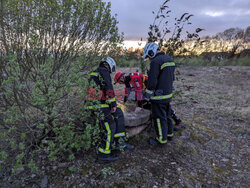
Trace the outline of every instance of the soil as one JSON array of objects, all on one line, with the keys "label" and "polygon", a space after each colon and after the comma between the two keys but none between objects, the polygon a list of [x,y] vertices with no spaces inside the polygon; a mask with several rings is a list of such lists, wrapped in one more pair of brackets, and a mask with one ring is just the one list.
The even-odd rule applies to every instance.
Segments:
[{"label": "soil", "polygon": [[[128,142],[132,144],[136,147],[133,151],[115,152],[120,155],[118,161],[110,164],[100,164],[96,163],[96,155],[94,150],[87,154],[83,152],[77,154],[76,160],[70,163],[66,163],[59,161],[49,164],[45,162],[42,173],[38,174],[29,174],[21,169],[19,174],[15,177],[7,177],[0,174],[0,187],[83,187],[87,188],[96,187],[169,187],[249,187],[250,183],[249,176],[249,135],[250,113],[250,67],[228,67],[179,67],[176,69],[175,96],[171,104],[177,114],[187,126],[183,130],[176,132],[173,140],[168,142],[166,146],[162,147],[154,147],[148,144],[148,138],[155,135],[151,122],[148,122],[148,128],[141,133],[129,139]],[[70,171],[69,166],[76,167]]]}]

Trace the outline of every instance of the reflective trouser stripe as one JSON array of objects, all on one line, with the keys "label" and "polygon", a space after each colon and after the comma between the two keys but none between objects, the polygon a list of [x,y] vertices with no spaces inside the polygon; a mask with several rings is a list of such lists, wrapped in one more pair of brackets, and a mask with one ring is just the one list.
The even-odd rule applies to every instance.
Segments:
[{"label": "reflective trouser stripe", "polygon": [[116,101],[115,97],[106,101],[109,103],[114,102]]},{"label": "reflective trouser stripe", "polygon": [[162,138],[163,140],[162,130],[161,123],[159,118],[156,119],[157,123],[157,124],[159,136],[160,137],[156,138],[160,143],[166,143],[167,141],[168,140],[163,141]]},{"label": "reflective trouser stripe", "polygon": [[173,137],[174,135],[174,133],[170,134],[167,134],[168,137]]},{"label": "reflective trouser stripe", "polygon": [[99,75],[99,73],[97,72],[93,72],[89,74],[89,75],[98,77]]},{"label": "reflective trouser stripe", "polygon": [[146,93],[151,94],[153,94],[153,91],[146,89]]},{"label": "reflective trouser stripe", "polygon": [[161,70],[165,68],[166,67],[171,66],[175,66],[175,63],[173,62],[168,62],[161,65]]},{"label": "reflective trouser stripe", "polygon": [[99,105],[87,106],[86,109],[96,109],[105,108],[109,108],[109,105],[107,104],[101,104]]},{"label": "reflective trouser stripe", "polygon": [[111,152],[110,150],[111,138],[111,132],[108,122],[105,122],[104,124],[106,128],[107,132],[106,146],[105,149],[99,148],[98,150],[103,153],[108,154],[112,153]]},{"label": "reflective trouser stripe", "polygon": [[122,133],[116,133],[114,136],[115,138],[125,136],[125,132],[120,132]]},{"label": "reflective trouser stripe", "polygon": [[154,100],[161,100],[168,99],[172,97],[172,93],[168,95],[154,96],[152,96],[151,99]]}]

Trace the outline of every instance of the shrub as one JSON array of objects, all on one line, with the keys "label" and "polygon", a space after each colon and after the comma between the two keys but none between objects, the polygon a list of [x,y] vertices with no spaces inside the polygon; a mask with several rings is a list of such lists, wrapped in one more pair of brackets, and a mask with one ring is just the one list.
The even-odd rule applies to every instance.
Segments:
[{"label": "shrub", "polygon": [[15,161],[14,171],[21,167],[27,167],[34,171],[38,170],[37,165],[38,154],[45,153],[50,160],[55,160],[59,157],[74,160],[74,151],[87,150],[98,142],[99,126],[100,118],[93,119],[93,115],[98,116],[99,111],[91,112],[86,110],[84,106],[89,105],[94,101],[86,101],[86,88],[92,86],[88,84],[87,75],[88,71],[102,54],[112,53],[117,50],[117,46],[122,39],[118,32],[116,17],[111,16],[110,9],[110,3],[105,3],[100,0],[57,0],[49,1],[11,0],[9,1],[1,1],[0,24],[0,73],[0,119],[1,158],[8,156],[8,161],[3,161],[6,167],[7,162]]}]

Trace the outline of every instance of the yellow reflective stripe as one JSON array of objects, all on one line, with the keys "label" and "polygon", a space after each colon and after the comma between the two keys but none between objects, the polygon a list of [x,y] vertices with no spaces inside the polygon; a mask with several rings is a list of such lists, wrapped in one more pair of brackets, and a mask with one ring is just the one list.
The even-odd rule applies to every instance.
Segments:
[{"label": "yellow reflective stripe", "polygon": [[105,151],[109,151],[110,149],[111,136],[111,132],[108,122],[106,122],[104,123],[107,131],[107,135],[106,146]]},{"label": "yellow reflective stripe", "polygon": [[116,133],[114,136],[115,138],[125,136],[125,132],[120,132],[122,133]]},{"label": "yellow reflective stripe", "polygon": [[168,62],[161,65],[161,70],[166,67],[171,66],[175,66],[175,63],[173,62]]},{"label": "yellow reflective stripe", "polygon": [[171,98],[173,94],[172,93],[168,95],[154,96],[152,96],[151,99],[154,100],[160,100],[167,99]]},{"label": "yellow reflective stripe", "polygon": [[151,94],[153,94],[153,91],[146,89],[146,93]]},{"label": "yellow reflective stripe", "polygon": [[174,135],[174,133],[170,134],[167,134],[168,137],[173,137]]},{"label": "yellow reflective stripe", "polygon": [[162,140],[162,132],[160,120],[159,118],[156,119],[157,123],[158,130],[159,136],[159,140]]},{"label": "yellow reflective stripe", "polygon": [[108,99],[107,101],[108,103],[115,102],[116,101],[115,97],[111,99]]},{"label": "yellow reflective stripe", "polygon": [[103,108],[107,108],[110,106],[107,104],[102,104],[100,105],[95,105],[86,107],[86,109],[98,109]]},{"label": "yellow reflective stripe", "polygon": [[162,143],[162,144],[167,142],[167,140],[163,141],[162,138],[163,140],[162,130],[160,120],[159,118],[156,119],[157,123],[158,131],[159,135],[159,138],[155,138],[161,143]]},{"label": "yellow reflective stripe", "polygon": [[97,72],[93,72],[89,74],[92,76],[99,76],[99,73]]},{"label": "yellow reflective stripe", "polygon": [[112,152],[109,150],[105,150],[99,147],[98,150],[99,151],[102,153],[106,154],[110,154]]}]

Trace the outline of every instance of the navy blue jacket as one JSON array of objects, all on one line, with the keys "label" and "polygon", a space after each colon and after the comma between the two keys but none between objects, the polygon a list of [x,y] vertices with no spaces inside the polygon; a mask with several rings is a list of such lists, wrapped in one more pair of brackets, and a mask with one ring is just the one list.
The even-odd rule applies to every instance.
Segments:
[{"label": "navy blue jacket", "polygon": [[102,64],[100,64],[100,66],[94,71],[90,74],[90,78],[89,81],[94,80],[97,86],[99,86],[103,93],[100,101],[101,101],[102,104],[109,104],[111,108],[112,107],[114,107],[118,104],[116,104],[115,95],[113,87],[111,78],[110,73],[106,67]]},{"label": "navy blue jacket", "polygon": [[172,98],[173,86],[174,75],[175,65],[173,59],[166,55],[162,52],[159,52],[152,60],[151,58],[150,69],[148,73],[148,83],[146,91],[146,98],[150,98],[152,103],[166,103],[170,102]]}]

